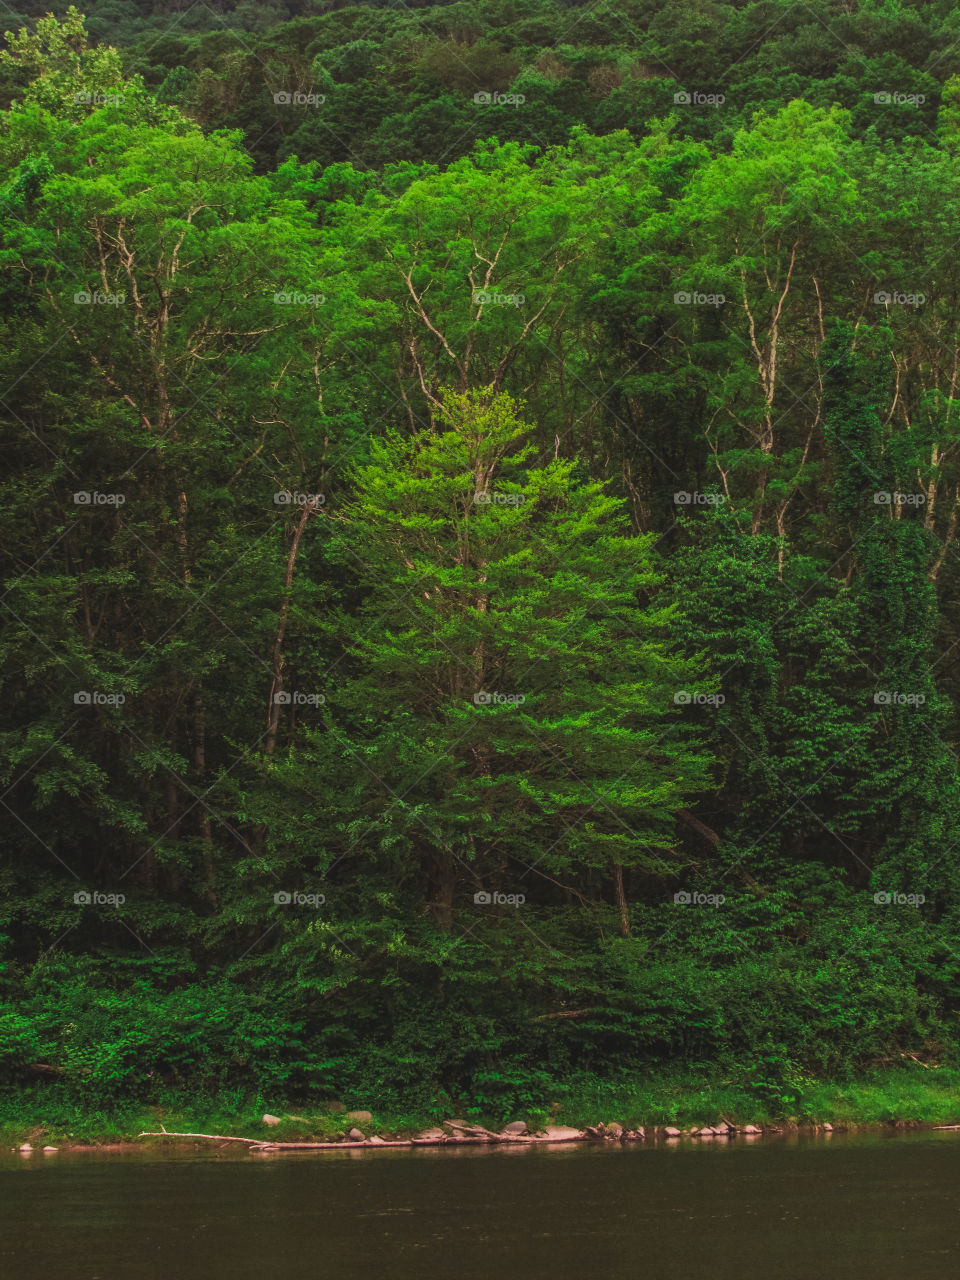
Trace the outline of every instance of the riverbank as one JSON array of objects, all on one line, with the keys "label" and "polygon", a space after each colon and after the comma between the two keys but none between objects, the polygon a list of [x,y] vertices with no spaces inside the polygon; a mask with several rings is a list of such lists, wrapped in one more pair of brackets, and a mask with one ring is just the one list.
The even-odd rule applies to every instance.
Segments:
[{"label": "riverbank", "polygon": [[500,1140],[506,1126],[513,1125],[515,1139],[544,1133],[548,1128],[569,1130],[589,1141],[633,1133],[690,1135],[694,1130],[749,1131],[841,1130],[888,1126],[927,1127],[960,1123],[960,1069],[911,1064],[837,1081],[804,1081],[796,1098],[759,1097],[757,1087],[693,1074],[664,1074],[635,1080],[574,1082],[539,1105],[499,1115],[460,1100],[440,1099],[435,1109],[403,1111],[378,1107],[376,1098],[301,1099],[171,1096],[149,1104],[116,1102],[111,1108],[91,1107],[46,1082],[29,1091],[0,1090],[0,1147],[105,1145],[164,1140],[139,1135],[168,1133],[207,1135],[222,1140],[239,1138],[251,1145],[427,1142]]}]

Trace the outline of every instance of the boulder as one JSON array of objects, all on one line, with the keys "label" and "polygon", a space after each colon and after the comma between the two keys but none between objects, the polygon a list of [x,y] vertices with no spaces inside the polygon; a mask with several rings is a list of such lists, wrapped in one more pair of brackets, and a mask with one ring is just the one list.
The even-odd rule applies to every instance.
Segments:
[{"label": "boulder", "polygon": [[365,1141],[365,1136],[362,1131],[355,1127],[354,1127],[349,1130],[348,1135],[349,1139],[356,1142]]},{"label": "boulder", "polygon": [[829,1124],[824,1124],[823,1127],[824,1132],[833,1132],[833,1126]]},{"label": "boulder", "polygon": [[595,1140],[601,1140],[605,1135],[605,1129],[603,1124],[595,1126],[590,1126],[586,1128],[585,1132],[588,1137]]},{"label": "boulder", "polygon": [[348,1112],[346,1118],[362,1123],[372,1123],[373,1117],[370,1111],[362,1110]]},{"label": "boulder", "polygon": [[524,1121],[518,1120],[507,1124],[502,1130],[501,1133],[506,1136],[522,1136],[528,1133],[527,1125]]},{"label": "boulder", "polygon": [[447,1135],[440,1128],[433,1128],[422,1131],[414,1141],[440,1141],[446,1138]]},{"label": "boulder", "polygon": [[626,1130],[623,1135],[624,1140],[629,1141],[641,1141],[645,1140],[645,1131],[642,1127],[634,1130]]},{"label": "boulder", "polygon": [[759,1135],[762,1131],[761,1129],[751,1124],[743,1127],[741,1132],[748,1135]]},{"label": "boulder", "polygon": [[668,1138],[679,1138],[681,1135],[681,1131],[677,1128],[668,1126],[664,1128],[663,1133]]},{"label": "boulder", "polygon": [[374,1135],[367,1141],[372,1145],[385,1145],[385,1140],[381,1137]]},{"label": "boulder", "polygon": [[731,1132],[732,1132],[731,1127],[725,1122],[721,1121],[713,1126],[713,1132],[719,1136],[725,1136]]},{"label": "boulder", "polygon": [[275,1126],[281,1123],[281,1118],[266,1112],[262,1118],[262,1123],[269,1126]]},{"label": "boulder", "polygon": [[339,1101],[328,1101],[325,1105],[328,1111],[336,1113],[341,1113],[346,1111],[346,1107],[345,1104]]},{"label": "boulder", "polygon": [[19,1151],[24,1154],[28,1154],[32,1152],[33,1149],[30,1143],[24,1143],[19,1147]]},{"label": "boulder", "polygon": [[567,1126],[548,1126],[544,1132],[543,1141],[552,1142],[561,1142],[577,1140],[581,1139],[585,1136],[583,1131]]},{"label": "boulder", "polygon": [[45,1146],[43,1149],[44,1153],[53,1153],[59,1150],[54,1146]]},{"label": "boulder", "polygon": [[606,1135],[614,1139],[619,1139],[623,1137],[625,1131],[623,1125],[617,1122],[614,1122],[607,1126],[606,1127]]}]

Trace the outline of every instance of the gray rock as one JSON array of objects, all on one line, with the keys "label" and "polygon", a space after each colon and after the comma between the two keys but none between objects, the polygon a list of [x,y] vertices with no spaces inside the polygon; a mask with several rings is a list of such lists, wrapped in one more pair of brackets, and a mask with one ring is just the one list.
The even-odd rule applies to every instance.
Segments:
[{"label": "gray rock", "polygon": [[328,1111],[336,1113],[341,1113],[346,1111],[346,1107],[345,1104],[339,1101],[330,1101],[325,1104]]},{"label": "gray rock", "polygon": [[439,1141],[443,1139],[447,1136],[440,1128],[432,1128],[421,1132],[416,1140],[423,1141]]},{"label": "gray rock", "polygon": [[371,1145],[384,1145],[386,1140],[376,1135],[374,1135],[368,1140]]},{"label": "gray rock", "polygon": [[567,1126],[548,1126],[544,1132],[543,1140],[550,1142],[561,1142],[581,1139],[585,1136],[583,1131]]},{"label": "gray rock", "polygon": [[365,1141],[365,1136],[362,1131],[355,1127],[354,1127],[349,1130],[348,1137],[353,1141]]},{"label": "gray rock", "polygon": [[624,1126],[618,1122],[614,1122],[607,1126],[606,1127],[606,1133],[613,1138],[618,1139],[622,1137],[624,1133]]},{"label": "gray rock", "polygon": [[54,1146],[45,1146],[43,1149],[44,1153],[53,1153],[59,1150]]},{"label": "gray rock", "polygon": [[825,1124],[823,1127],[824,1132],[833,1132],[833,1126],[829,1124]]},{"label": "gray rock", "polygon": [[507,1124],[501,1131],[503,1135],[508,1135],[521,1136],[529,1133],[525,1121],[519,1120]]},{"label": "gray rock", "polygon": [[747,1125],[741,1130],[744,1134],[753,1135],[757,1135],[761,1133],[761,1129],[753,1125]]},{"label": "gray rock", "polygon": [[624,1140],[629,1141],[641,1141],[645,1140],[645,1131],[642,1127],[634,1130],[627,1130],[624,1134]]},{"label": "gray rock", "polygon": [[713,1132],[719,1136],[724,1136],[732,1131],[730,1126],[725,1122],[721,1122],[712,1126]]},{"label": "gray rock", "polygon": [[370,1123],[373,1119],[372,1113],[366,1110],[348,1111],[346,1118],[362,1123]]},{"label": "gray rock", "polygon": [[667,1126],[663,1131],[665,1136],[669,1138],[679,1138],[681,1135],[681,1131],[677,1128]]},{"label": "gray rock", "polygon": [[281,1118],[266,1112],[262,1118],[262,1123],[269,1126],[274,1126],[281,1123]]},{"label": "gray rock", "polygon": [[21,1153],[27,1154],[31,1153],[33,1149],[30,1143],[24,1143],[18,1148]]}]

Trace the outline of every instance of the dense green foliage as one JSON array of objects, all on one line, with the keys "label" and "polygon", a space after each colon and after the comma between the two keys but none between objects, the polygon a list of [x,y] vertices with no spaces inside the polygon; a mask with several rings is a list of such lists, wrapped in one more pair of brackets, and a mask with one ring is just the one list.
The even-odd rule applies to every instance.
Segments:
[{"label": "dense green foliage", "polygon": [[1,401],[0,1085],[21,1091],[32,1081],[89,1110],[201,1089],[219,1097],[364,1095],[389,1111],[463,1099],[491,1113],[540,1106],[568,1081],[629,1079],[657,1067],[729,1073],[769,1111],[798,1111],[817,1080],[915,1057],[955,1063],[960,1042],[958,546],[960,307],[957,14],[947,6],[888,3],[637,5],[241,6],[182,14],[111,0],[82,20],[74,9],[9,36],[0,64],[7,107],[0,119]]}]

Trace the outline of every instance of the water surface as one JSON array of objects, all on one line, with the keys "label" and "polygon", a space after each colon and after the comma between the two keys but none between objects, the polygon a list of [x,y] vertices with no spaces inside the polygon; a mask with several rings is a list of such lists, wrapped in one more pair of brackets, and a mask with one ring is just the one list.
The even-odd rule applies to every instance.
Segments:
[{"label": "water surface", "polygon": [[0,1276],[31,1280],[146,1280],[268,1277],[283,1280],[351,1280],[379,1276],[394,1280],[523,1280],[527,1278],[633,1280],[938,1280],[960,1272],[960,1134],[927,1134],[719,1141],[662,1146],[395,1150],[254,1155],[232,1148],[217,1152],[169,1148],[121,1154],[0,1155]]}]

